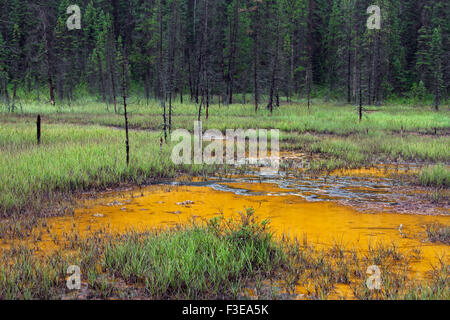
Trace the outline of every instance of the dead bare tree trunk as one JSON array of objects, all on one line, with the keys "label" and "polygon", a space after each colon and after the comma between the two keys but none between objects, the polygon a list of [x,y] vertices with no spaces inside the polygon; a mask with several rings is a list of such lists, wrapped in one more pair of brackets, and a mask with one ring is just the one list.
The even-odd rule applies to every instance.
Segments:
[{"label": "dead bare tree trunk", "polygon": [[209,103],[210,105],[209,98],[209,82],[207,79],[206,90],[206,120],[208,120],[209,116]]},{"label": "dead bare tree trunk", "polygon": [[130,155],[129,139],[128,120],[127,107],[126,96],[124,93],[123,97],[124,113],[125,122],[126,140],[126,160],[127,166],[129,165]]},{"label": "dead bare tree trunk", "polygon": [[311,84],[310,75],[309,66],[308,69],[306,77],[307,92],[307,102],[308,112],[310,109],[311,101],[310,97],[311,91]]},{"label": "dead bare tree trunk", "polygon": [[201,121],[201,115],[202,105],[204,101],[204,97],[203,95],[199,105],[198,114],[198,119],[196,120]]},{"label": "dead bare tree trunk", "polygon": [[41,117],[39,114],[37,117],[37,123],[36,121],[37,127],[37,144],[40,145],[41,139]]},{"label": "dead bare tree trunk", "polygon": [[163,110],[163,127],[164,137],[164,141],[167,142],[167,124],[166,107],[166,100],[165,96],[161,98],[161,102]]},{"label": "dead bare tree trunk", "polygon": [[363,121],[362,120],[363,111],[362,102],[362,75],[361,64],[360,62],[359,79],[359,122]]},{"label": "dead bare tree trunk", "polygon": [[359,85],[358,83],[359,89],[359,122],[363,121],[362,120],[363,113],[362,100],[362,77],[363,55],[363,51],[364,51],[362,47],[361,41],[358,37],[357,51],[359,53],[357,57],[359,73]]},{"label": "dead bare tree trunk", "polygon": [[172,94],[173,93],[169,92],[169,124],[168,129],[170,134],[172,127]]},{"label": "dead bare tree trunk", "polygon": [[122,92],[124,112],[126,138],[125,142],[126,150],[126,163],[128,167],[130,160],[129,132],[128,120],[127,105],[128,83],[128,62],[127,51],[124,44],[124,46],[119,48],[119,53],[121,53],[119,60],[122,68]]}]

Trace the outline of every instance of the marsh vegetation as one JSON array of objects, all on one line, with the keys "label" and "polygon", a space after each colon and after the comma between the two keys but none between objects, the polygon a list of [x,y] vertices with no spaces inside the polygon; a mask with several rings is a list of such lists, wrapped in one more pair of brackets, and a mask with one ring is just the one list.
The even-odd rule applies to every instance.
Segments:
[{"label": "marsh vegetation", "polygon": [[[75,6],[63,1],[0,0],[0,237],[0,299],[347,299],[449,299],[449,256],[450,172],[449,47],[448,1],[400,1],[312,0],[267,1],[263,0],[81,1]],[[279,129],[281,160],[279,171],[262,173],[257,165],[175,164],[171,156],[176,141],[170,139],[176,129],[193,130],[195,121],[202,121],[204,130],[213,129],[224,135],[227,129]],[[81,290],[67,290],[67,267],[76,265],[82,270]],[[367,283],[368,270],[378,270],[382,285],[374,290]]]},{"label": "marsh vegetation", "polygon": [[[1,178],[0,208],[3,218],[0,230],[3,260],[11,262],[1,266],[1,297],[5,299],[111,298],[210,299],[248,298],[287,299],[449,299],[448,259],[445,255],[433,260],[433,268],[425,268],[418,279],[413,276],[416,262],[421,260],[421,249],[406,249],[388,241],[357,246],[331,241],[324,247],[298,233],[284,236],[281,228],[274,231],[255,219],[253,211],[246,212],[236,221],[220,216],[192,224],[189,219],[176,227],[165,226],[137,217],[128,230],[117,233],[100,223],[69,221],[80,204],[73,201],[87,191],[90,198],[100,191],[187,179],[191,180],[229,179],[235,175],[244,175],[237,188],[256,188],[262,177],[249,180],[244,177],[253,169],[211,165],[174,165],[170,157],[173,143],[161,144],[161,124],[158,104],[129,103],[131,155],[128,167],[123,150],[123,117],[119,114],[112,114],[93,101],[63,108],[56,113],[44,105],[27,104],[22,113],[3,113],[0,120]],[[449,113],[442,109],[438,115],[431,110],[400,106],[374,107],[359,124],[353,107],[322,104],[309,111],[303,101],[280,106],[272,114],[262,109],[256,117],[250,105],[210,106],[210,118],[203,124],[205,128],[280,128],[281,152],[295,155],[282,161],[281,170],[293,181],[320,181],[323,186],[343,183],[340,188],[361,196],[375,188],[385,188],[386,181],[377,181],[378,177],[387,177],[400,183],[400,188],[411,188],[427,195],[434,207],[448,208],[449,164]],[[424,224],[422,240],[448,245],[448,221]],[[173,128],[192,128],[197,105],[184,103],[175,109]],[[67,290],[65,284],[67,265],[81,265],[83,289],[75,293]],[[366,268],[373,264],[382,266],[383,290],[368,291]],[[77,229],[61,232],[51,228],[50,216],[68,217],[67,226],[79,224],[93,231],[89,236]],[[333,176],[352,176],[360,169],[366,176],[368,189],[351,189],[345,179],[339,182]],[[42,117],[41,143],[37,146],[35,120],[37,109]],[[131,230],[139,225],[158,228],[154,231]],[[285,194],[287,190],[268,189],[267,194]],[[181,197],[198,199],[188,193]],[[179,216],[181,210],[174,208],[172,212]],[[256,194],[266,194],[263,187]],[[107,213],[95,213],[99,218]],[[234,211],[242,209],[237,203]],[[302,167],[296,164],[301,157]]]},{"label": "marsh vegetation", "polygon": [[[236,219],[217,217],[203,223],[176,226],[169,229],[119,234],[108,233],[105,229],[90,233],[88,237],[81,237],[76,233],[68,233],[57,250],[42,253],[24,246],[2,251],[2,260],[7,263],[0,265],[0,299],[96,299],[100,298],[143,299],[328,299],[450,299],[448,265],[443,257],[426,273],[424,278],[414,278],[409,274],[410,262],[421,258],[421,249],[412,249],[408,253],[401,252],[396,244],[371,243],[366,249],[346,247],[340,242],[326,248],[317,247],[304,235],[302,239],[285,237],[275,239],[268,222],[258,220],[252,209],[247,209]],[[82,290],[73,292],[65,287],[67,265],[77,263],[82,268]],[[381,289],[369,290],[366,285],[368,265],[381,265]]]}]

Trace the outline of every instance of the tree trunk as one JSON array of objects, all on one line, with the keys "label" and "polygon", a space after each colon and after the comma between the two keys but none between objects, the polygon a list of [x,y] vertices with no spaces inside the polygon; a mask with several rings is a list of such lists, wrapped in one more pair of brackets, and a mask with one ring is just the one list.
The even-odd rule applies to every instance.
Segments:
[{"label": "tree trunk", "polygon": [[258,35],[257,33],[255,34],[254,53],[254,98],[255,112],[259,111],[258,110],[259,97],[258,84],[258,62],[259,64],[258,57]]},{"label": "tree trunk", "polygon": [[234,60],[236,48],[237,34],[239,26],[239,15],[238,17],[239,11],[238,4],[239,3],[235,2],[233,20],[233,24],[230,24],[230,38],[229,45],[230,49],[228,65],[227,85],[228,89],[227,91],[229,104],[233,104],[233,87],[234,73],[233,75],[234,67]]},{"label": "tree trunk", "polygon": [[306,79],[307,91],[307,102],[308,112],[310,109],[311,102],[310,100],[311,86],[310,73],[311,72],[307,71]]},{"label": "tree trunk", "polygon": [[347,103],[350,104],[351,102],[351,41],[349,36],[348,40],[347,55],[348,53],[347,62]]},{"label": "tree trunk", "polygon": [[114,108],[114,112],[116,113],[118,112],[117,108],[116,93],[115,82],[114,75],[114,71],[112,67],[111,70],[111,81],[113,101]]},{"label": "tree trunk", "polygon": [[[276,74],[278,66],[279,46],[280,39],[279,32],[279,27],[280,21],[279,14],[277,20],[276,32],[276,36],[275,55],[273,65],[272,75],[271,80],[271,84],[269,97],[269,101],[267,107],[270,111],[272,115],[273,112],[273,100],[275,91],[276,81],[277,74]],[[277,105],[279,105],[279,99],[277,99]]]},{"label": "tree trunk", "polygon": [[290,76],[289,95],[289,102],[292,102],[292,98],[294,90],[294,35],[292,32],[291,38],[291,42],[290,63]]},{"label": "tree trunk", "polygon": [[146,71],[145,74],[145,91],[146,103],[148,107],[150,96],[150,70],[149,72],[150,66],[148,66]]},{"label": "tree trunk", "polygon": [[126,160],[127,166],[129,165],[130,155],[129,141],[128,122],[127,107],[126,96],[124,93],[123,97],[124,111],[125,122],[126,140]]},{"label": "tree trunk", "polygon": [[39,114],[37,117],[37,123],[36,121],[37,127],[37,144],[40,145],[41,139],[41,118]]},{"label": "tree trunk", "polygon": [[359,122],[363,121],[362,120],[363,111],[362,102],[362,76],[361,63],[360,61],[359,76]]},{"label": "tree trunk", "polygon": [[49,88],[50,102],[53,107],[55,105],[54,90],[53,82],[52,63],[50,55],[50,44],[47,27],[47,20],[45,16],[46,15],[45,13],[41,11],[42,22],[43,24],[44,45],[44,49],[47,67],[47,81]]},{"label": "tree trunk", "polygon": [[103,101],[107,101],[106,100],[105,84],[104,81],[103,72],[102,63],[99,55],[97,53],[98,61],[99,79],[102,93],[102,97]]},{"label": "tree trunk", "polygon": [[209,98],[209,83],[207,80],[206,96],[206,120],[208,120],[209,116],[209,103],[210,105]]},{"label": "tree trunk", "polygon": [[169,133],[171,132],[172,128],[172,94],[173,93],[169,92]]},{"label": "tree trunk", "polygon": [[16,81],[14,81],[13,91],[12,104],[12,112],[16,111],[15,110],[15,106],[17,97],[17,92],[18,82]]},{"label": "tree trunk", "polygon": [[161,97],[161,102],[163,109],[163,124],[164,140],[167,144],[167,125],[166,108],[166,99],[164,96],[162,99]]},{"label": "tree trunk", "polygon": [[125,122],[126,142],[125,140],[126,148],[126,162],[127,166],[129,165],[130,157],[129,136],[128,122],[127,105],[127,100],[126,102],[127,96],[128,87],[127,83],[128,67],[128,60],[126,54],[126,49],[123,49],[122,64],[122,90],[123,100],[124,114]]},{"label": "tree trunk", "polygon": [[7,80],[5,78],[4,83],[4,87],[5,97],[9,113],[10,111],[11,113],[11,104],[9,93]]}]

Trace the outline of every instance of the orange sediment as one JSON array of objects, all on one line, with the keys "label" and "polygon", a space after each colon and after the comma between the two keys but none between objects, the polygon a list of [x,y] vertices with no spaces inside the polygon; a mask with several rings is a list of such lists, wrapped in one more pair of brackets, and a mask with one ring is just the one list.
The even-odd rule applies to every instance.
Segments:
[{"label": "orange sediment", "polygon": [[[196,220],[208,219],[221,214],[230,218],[246,208],[254,208],[259,219],[270,219],[272,229],[279,237],[283,234],[301,239],[306,234],[310,242],[318,246],[329,246],[339,243],[346,247],[367,248],[369,243],[373,245],[378,243],[389,244],[396,243],[401,250],[410,250],[421,247],[422,260],[414,265],[417,271],[425,271],[441,256],[450,254],[449,245],[425,242],[424,227],[427,223],[437,222],[448,225],[450,221],[450,216],[426,216],[384,213],[371,214],[361,213],[351,207],[339,205],[332,202],[308,202],[296,196],[291,195],[283,196],[249,196],[237,195],[231,192],[216,191],[209,187],[155,185],[136,191],[104,194],[104,197],[93,200],[85,200],[83,207],[75,210],[74,216],[49,218],[47,223],[52,232],[60,235],[75,228],[80,235],[109,226],[111,232],[125,232],[129,230],[141,230],[158,229],[179,224],[186,224]],[[262,188],[266,191],[270,190],[272,184],[261,184],[258,188]]]},{"label": "orange sediment", "polygon": [[[409,255],[413,250],[420,248],[421,254],[420,259],[412,259],[410,277],[422,278],[442,256],[448,264],[450,252],[450,246],[443,244],[426,242],[424,225],[435,222],[448,225],[450,221],[450,216],[432,216],[384,213],[369,214],[360,212],[353,208],[328,201],[309,202],[296,195],[284,195],[270,196],[270,192],[280,192],[280,188],[275,184],[264,183],[258,184],[228,183],[228,187],[249,189],[256,191],[263,191],[264,195],[241,195],[231,192],[219,191],[207,186],[183,186],[157,185],[121,192],[111,192],[100,194],[99,198],[80,200],[80,204],[72,216],[53,217],[46,220],[46,227],[34,231],[41,234],[38,241],[32,243],[42,254],[62,248],[58,242],[64,242],[68,234],[76,234],[80,237],[88,237],[94,231],[106,229],[113,233],[124,233],[128,231],[145,231],[210,219],[218,215],[229,217],[237,216],[238,211],[243,211],[247,208],[253,208],[259,220],[270,219],[270,225],[277,237],[285,236],[296,237],[301,241],[307,235],[308,242],[318,248],[330,248],[337,243],[348,249],[354,248],[358,250],[367,252],[368,246],[381,244],[388,245],[395,243],[402,254]],[[330,298],[351,297],[350,288],[340,284]],[[298,287],[299,298],[303,288]],[[11,246],[14,242],[7,243],[3,247]]]}]

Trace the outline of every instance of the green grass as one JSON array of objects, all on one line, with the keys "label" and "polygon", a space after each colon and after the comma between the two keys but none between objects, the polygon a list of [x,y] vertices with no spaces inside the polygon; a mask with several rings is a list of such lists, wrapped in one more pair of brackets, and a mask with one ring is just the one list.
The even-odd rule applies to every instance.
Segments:
[{"label": "green grass", "polygon": [[155,179],[168,178],[174,177],[178,171],[199,174],[207,167],[199,166],[175,166],[171,160],[171,148],[166,144],[161,152],[159,144],[160,134],[152,132],[130,132],[131,154],[130,167],[126,166],[125,157],[124,131],[97,126],[47,125],[43,128],[41,145],[37,146],[33,140],[36,130],[25,124],[2,124],[0,131],[0,148],[2,155],[0,163],[0,215],[7,216],[30,209],[39,212],[48,202],[60,195],[94,189],[103,189],[123,183],[141,184]]},{"label": "green grass", "polygon": [[[63,242],[57,242],[61,248],[48,255],[38,256],[35,251],[26,247],[11,248],[0,253],[1,259],[7,263],[0,264],[0,299],[59,299],[71,293],[66,287],[66,268],[70,265],[78,265],[82,271],[82,278],[88,285],[91,298],[106,298],[111,297],[134,298],[137,291],[140,297],[155,299],[215,299],[236,298],[248,282],[258,277],[270,277],[288,261],[281,245],[274,240],[266,221],[256,221],[253,215],[253,210],[249,209],[241,214],[241,220],[228,220],[217,218],[205,223],[182,226],[170,229],[139,233],[132,232],[121,235],[114,235],[100,231],[85,239],[81,239],[76,233],[68,233]],[[124,281],[127,288],[117,288],[117,280]]]},{"label": "green grass", "polygon": [[67,261],[63,261],[59,255],[53,255],[43,260],[36,257],[32,249],[20,246],[12,251],[3,250],[2,255],[2,260],[10,263],[3,263],[0,267],[0,300],[9,300],[54,299],[58,296],[61,296],[64,291],[64,266],[67,265]]},{"label": "green grass", "polygon": [[[57,299],[71,294],[65,287],[66,268],[73,264],[81,266],[83,280],[88,286],[89,298],[211,299],[216,298],[237,298],[247,286],[254,287],[258,299],[280,298],[273,280],[280,280],[287,291],[293,295],[296,285],[303,285],[309,299],[324,299],[330,296],[338,284],[348,285],[357,299],[450,299],[448,276],[449,267],[443,259],[425,282],[412,281],[406,274],[411,255],[400,253],[396,244],[371,246],[366,253],[339,244],[327,249],[316,248],[305,240],[276,240],[264,223],[254,222],[252,211],[246,211],[237,222],[217,218],[205,224],[180,227],[169,230],[113,235],[103,232],[82,240],[76,233],[63,241],[52,237],[57,244],[65,247],[49,256],[39,257],[34,250],[22,247],[2,250],[0,255],[5,263],[0,265],[0,299]],[[56,201],[70,199],[72,195],[89,190],[100,190],[125,184],[141,184],[173,178],[182,173],[194,175],[211,175],[218,172],[214,166],[175,166],[170,159],[171,143],[160,147],[162,124],[161,108],[158,102],[130,99],[129,113],[131,132],[131,163],[126,167],[123,126],[123,115],[112,113],[112,108],[87,97],[70,105],[59,105],[55,108],[47,104],[24,101],[16,114],[0,112],[0,215],[9,219],[0,225],[0,238],[28,238],[38,244],[38,240],[30,237],[34,226],[42,223],[37,217],[43,215],[49,207],[54,208]],[[359,123],[355,107],[322,102],[316,98],[310,111],[303,101],[283,105],[271,114],[262,107],[256,116],[252,105],[211,106],[209,120],[203,119],[203,129],[227,129],[238,128],[280,129],[282,150],[298,150],[310,156],[310,169],[319,171],[375,165],[379,162],[414,162],[427,165],[413,181],[437,190],[436,197],[449,188],[450,130],[450,113],[447,106],[435,113],[431,107],[416,108],[398,105],[371,107]],[[197,114],[197,105],[190,103],[181,104],[175,102],[173,127],[192,130]],[[382,267],[383,290],[370,292],[365,285],[367,266],[377,264]],[[433,225],[426,228],[429,240],[448,243],[448,227]],[[35,120],[38,113],[43,114],[42,139],[40,147],[35,142]]]},{"label": "green grass", "polygon": [[419,175],[419,180],[420,184],[426,186],[439,187],[443,187],[447,188],[450,187],[450,171],[449,167],[442,164],[431,166],[422,169]]},{"label": "green grass", "polygon": [[[450,158],[450,150],[447,145],[450,145],[450,137],[445,136],[441,137],[419,136],[412,135],[403,137],[393,134],[381,133],[366,135],[361,134],[351,135],[345,137],[333,136],[324,136],[308,134],[306,135],[299,135],[288,133],[281,134],[281,148],[285,150],[300,150],[309,154],[318,154],[320,159],[311,161],[310,165],[310,169],[318,171],[323,170],[331,171],[340,168],[354,168],[373,165],[379,162],[387,163],[410,162],[419,164],[440,162],[447,163]],[[444,174],[446,171],[446,165],[442,165]]]},{"label": "green grass", "polygon": [[[434,112],[431,107],[416,108],[398,105],[393,105],[378,107],[367,107],[373,112],[365,113],[363,121],[359,124],[356,106],[338,106],[332,103],[316,102],[309,111],[304,102],[284,105],[274,110],[272,116],[269,111],[262,107],[255,116],[254,107],[250,104],[235,104],[227,106],[215,104],[211,105],[209,112],[210,118],[203,124],[205,129],[214,128],[222,130],[229,128],[261,128],[266,129],[277,128],[283,131],[301,133],[308,132],[312,133],[342,135],[361,133],[372,133],[380,131],[394,133],[409,133],[434,134],[435,130],[439,133],[450,131],[450,110],[444,108],[439,112]],[[105,109],[107,105],[89,100],[76,102],[70,107],[56,108],[46,104],[38,104],[34,102],[24,103],[23,111],[14,114],[2,113],[3,121],[13,122],[34,121],[36,113],[41,113],[45,121],[55,123],[71,123],[94,124],[123,127],[123,116],[114,113],[111,108]],[[129,107],[130,121],[130,127],[134,128],[158,130],[162,130],[162,115],[160,103],[152,100],[148,105],[143,100],[131,99]],[[198,111],[198,105],[189,102],[182,104],[176,101],[173,108],[174,122],[174,128],[183,128],[191,130]]]},{"label": "green grass", "polygon": [[[116,186],[122,183],[141,184],[148,181],[164,178],[172,178],[180,172],[191,174],[206,174],[217,169],[209,166],[175,166],[170,159],[171,145],[165,145],[160,151],[159,140],[162,135],[162,123],[161,108],[158,102],[152,101],[147,105],[144,100],[130,99],[129,113],[130,127],[136,129],[130,133],[131,147],[131,162],[129,168],[125,164],[124,132],[116,129],[123,127],[123,115],[112,113],[111,108],[90,98],[74,102],[71,106],[54,107],[25,100],[18,114],[0,112],[0,216],[10,216],[27,211],[39,213],[55,199],[82,191]],[[268,129],[277,128],[281,130],[281,146],[283,150],[297,150],[310,154],[317,154],[321,157],[310,162],[310,169],[318,171],[369,166],[379,162],[416,162],[428,164],[443,163],[433,169],[425,169],[420,176],[420,184],[448,188],[448,162],[450,158],[450,114],[448,108],[436,113],[427,107],[419,108],[394,105],[370,108],[371,112],[365,114],[363,121],[359,123],[355,107],[324,104],[316,100],[309,112],[303,102],[282,105],[271,114],[263,108],[255,115],[252,105],[235,104],[228,106],[213,104],[210,109],[210,118],[202,121],[204,129],[253,128]],[[173,127],[192,130],[198,107],[191,103],[180,104],[176,101],[174,108]],[[35,118],[37,113],[42,113],[42,146],[35,146]]]},{"label": "green grass", "polygon": [[255,224],[245,223],[234,229],[224,230],[214,222],[214,226],[197,226],[184,228],[174,233],[169,231],[149,235],[142,239],[131,238],[112,244],[106,248],[105,257],[105,269],[124,279],[127,283],[144,285],[148,293],[152,298],[165,299],[170,298],[195,299],[236,297],[248,280],[253,278],[257,275],[264,275],[270,277],[272,272],[280,267],[286,259],[280,246],[276,245],[271,234],[265,230],[265,224]]}]

